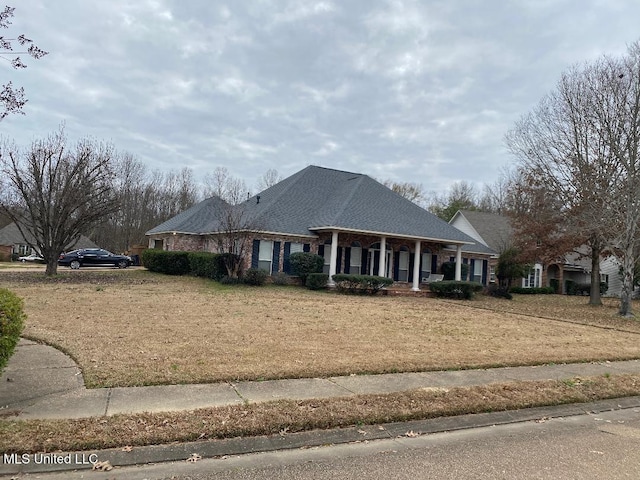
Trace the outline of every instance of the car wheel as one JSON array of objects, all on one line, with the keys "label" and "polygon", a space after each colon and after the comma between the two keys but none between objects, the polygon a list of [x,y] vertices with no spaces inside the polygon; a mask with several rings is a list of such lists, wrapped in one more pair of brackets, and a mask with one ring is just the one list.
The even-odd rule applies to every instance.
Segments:
[{"label": "car wheel", "polygon": [[22,263],[26,263],[26,260],[24,259],[21,260]]},{"label": "car wheel", "polygon": [[129,262],[125,260],[121,260],[117,263],[117,267],[121,269],[126,268],[129,266]]},{"label": "car wheel", "polygon": [[81,265],[79,261],[77,260],[73,260],[72,262],[71,260],[70,267],[72,269],[79,269]]}]

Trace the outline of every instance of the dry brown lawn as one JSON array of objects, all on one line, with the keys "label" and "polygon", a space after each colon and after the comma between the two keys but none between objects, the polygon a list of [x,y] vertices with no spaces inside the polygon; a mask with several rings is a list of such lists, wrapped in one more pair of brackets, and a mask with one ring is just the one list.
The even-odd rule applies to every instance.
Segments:
[{"label": "dry brown lawn", "polygon": [[[495,299],[453,302],[425,298],[361,297],[310,291],[293,287],[226,287],[202,279],[156,276],[145,271],[65,272],[61,278],[47,282],[38,274],[0,273],[0,286],[8,287],[24,299],[27,319],[24,335],[61,347],[79,362],[89,387],[211,382],[223,380],[287,378],[460,368],[640,358],[640,339],[636,334],[532,316],[554,317],[580,322],[619,326],[609,310],[571,304],[575,299],[554,296],[529,298],[519,297],[513,302]],[[624,321],[625,330],[640,331],[632,322]]]}]

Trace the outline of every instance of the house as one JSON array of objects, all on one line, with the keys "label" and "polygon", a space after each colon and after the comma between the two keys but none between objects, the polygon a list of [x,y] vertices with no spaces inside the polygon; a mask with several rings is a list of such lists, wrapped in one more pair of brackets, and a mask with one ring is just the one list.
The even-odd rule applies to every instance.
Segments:
[{"label": "house", "polygon": [[[324,271],[331,276],[338,273],[381,275],[409,284],[417,292],[421,283],[427,282],[431,273],[439,273],[441,264],[452,259],[457,261],[456,277],[460,280],[463,248],[475,244],[474,239],[366,175],[315,166],[310,166],[252,197],[237,207],[244,220],[242,229],[250,231],[250,246],[245,257],[245,268],[261,268],[272,274],[290,271],[288,259],[292,253],[306,251],[319,254],[325,258]],[[218,241],[223,232],[219,211],[230,206],[213,196],[147,232],[150,248],[193,251],[218,251]],[[474,262],[473,277],[487,283],[489,250],[481,248],[467,257]]]},{"label": "house", "polygon": [[[29,242],[25,239],[15,223],[10,223],[0,230],[0,260],[8,261],[16,257],[39,253],[29,246],[29,243],[35,244],[35,239],[30,238]],[[79,240],[75,244],[70,246],[69,249],[76,248],[98,248],[97,245],[85,236],[81,236]]]},{"label": "house", "polygon": [[[489,267],[492,281],[500,252],[513,245],[513,230],[510,224],[508,217],[492,213],[466,210],[459,210],[449,223],[473,238],[481,244],[490,248],[495,253],[491,256]],[[591,262],[588,256],[588,249],[583,246],[567,254],[559,261],[546,264],[536,263],[532,266],[527,277],[521,279],[521,286],[525,288],[557,285],[559,293],[567,293],[569,283],[584,284],[591,284]],[[609,256],[600,260],[601,281],[607,283],[609,287],[606,296],[619,296],[621,288],[621,281],[619,273],[619,265],[615,257]]]}]

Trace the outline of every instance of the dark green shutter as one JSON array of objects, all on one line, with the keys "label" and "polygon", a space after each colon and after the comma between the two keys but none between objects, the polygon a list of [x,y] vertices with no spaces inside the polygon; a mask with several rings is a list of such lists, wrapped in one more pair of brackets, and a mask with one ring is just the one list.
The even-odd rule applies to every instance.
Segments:
[{"label": "dark green shutter", "polygon": [[258,240],[253,240],[252,253],[251,264],[251,268],[256,269],[258,268],[259,263],[259,255],[260,241]]},{"label": "dark green shutter", "polygon": [[272,269],[272,273],[275,273],[279,271],[279,267],[280,251],[281,242],[277,241],[273,243]]},{"label": "dark green shutter", "polygon": [[361,252],[361,274],[363,275],[367,275],[368,273],[367,266],[368,254],[368,250],[364,248],[363,248]]},{"label": "dark green shutter", "polygon": [[488,285],[488,262],[487,260],[483,260],[482,277],[482,282],[484,285]]},{"label": "dark green shutter", "polygon": [[432,258],[431,273],[435,274],[439,273],[437,271],[437,255],[432,253],[431,260]]}]

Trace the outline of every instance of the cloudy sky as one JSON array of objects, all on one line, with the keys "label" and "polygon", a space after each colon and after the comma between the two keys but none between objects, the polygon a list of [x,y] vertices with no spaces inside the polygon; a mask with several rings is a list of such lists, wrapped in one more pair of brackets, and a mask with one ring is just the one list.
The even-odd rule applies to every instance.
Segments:
[{"label": "cloudy sky", "polygon": [[132,153],[152,169],[168,170],[188,165],[199,178],[219,165],[252,185],[269,168],[287,176],[311,164],[364,173],[380,179],[421,183],[426,191],[443,192],[455,181],[464,180],[478,185],[495,181],[502,167],[512,161],[502,142],[507,129],[553,88],[562,71],[577,63],[592,60],[603,54],[621,54],[640,37],[640,2],[629,0],[438,0],[407,1],[349,0],[230,0],[59,0],[15,0],[15,22],[5,35],[24,33],[51,54],[38,61],[29,60],[27,70],[13,71],[7,62],[1,62],[2,84],[10,80],[25,88],[28,100],[24,116],[13,115],[0,122],[0,133],[24,145],[57,129],[62,121],[71,140],[89,135],[112,142],[117,149]]}]

